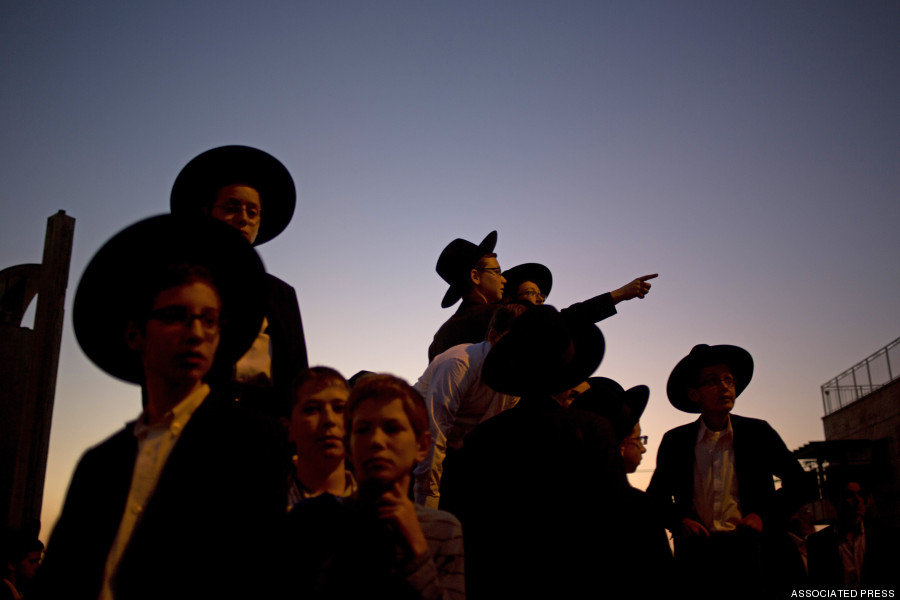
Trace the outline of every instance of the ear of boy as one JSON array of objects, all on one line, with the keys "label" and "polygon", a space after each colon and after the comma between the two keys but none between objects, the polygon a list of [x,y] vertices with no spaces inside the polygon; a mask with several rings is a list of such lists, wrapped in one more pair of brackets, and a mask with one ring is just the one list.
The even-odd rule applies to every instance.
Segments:
[{"label": "ear of boy", "polygon": [[128,346],[132,351],[141,352],[144,350],[144,337],[140,329],[134,321],[128,321],[126,328],[125,338]]},{"label": "ear of boy", "polygon": [[422,462],[426,457],[431,446],[432,442],[432,437],[430,432],[426,430],[417,441],[416,463]]}]

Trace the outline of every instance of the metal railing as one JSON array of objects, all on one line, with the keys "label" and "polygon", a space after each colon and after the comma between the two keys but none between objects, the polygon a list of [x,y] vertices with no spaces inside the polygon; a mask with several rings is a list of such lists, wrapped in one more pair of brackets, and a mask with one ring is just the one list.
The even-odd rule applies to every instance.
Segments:
[{"label": "metal railing", "polygon": [[868,357],[821,386],[822,398],[826,416],[842,408],[879,389],[892,381],[900,375],[900,337],[893,341]]}]

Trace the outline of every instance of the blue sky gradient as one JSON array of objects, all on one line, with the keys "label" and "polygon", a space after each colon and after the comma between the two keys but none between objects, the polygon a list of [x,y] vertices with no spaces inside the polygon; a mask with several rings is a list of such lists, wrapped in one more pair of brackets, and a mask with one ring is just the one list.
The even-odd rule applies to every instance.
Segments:
[{"label": "blue sky gradient", "polygon": [[[820,385],[900,335],[900,240],[900,4],[893,2],[349,2],[37,2],[4,4],[0,21],[0,203],[0,267],[40,260],[46,218],[61,209],[77,219],[67,309],[87,261],[108,237],[140,218],[167,211],[170,188],[182,165],[206,148],[240,143],[265,149],[283,161],[296,180],[300,200],[292,223],[280,237],[259,249],[270,271],[297,288],[312,363],[334,366],[349,376],[360,369],[391,371],[414,381],[426,367],[426,349],[436,328],[452,313],[439,307],[445,286],[433,269],[441,249],[456,236],[477,242],[492,229],[499,229],[499,263],[544,262],[555,274],[549,303],[563,306],[617,287],[638,275],[660,272],[649,297],[620,305],[619,315],[601,323],[609,350],[597,374],[651,387],[650,405],[641,423],[652,444],[634,484],[644,488],[663,432],[692,418],[669,406],[664,384],[674,364],[697,343],[730,343],[746,347],[757,361],[755,379],[737,402],[736,413],[768,419],[792,448],[822,437]],[[66,318],[44,505],[44,532],[52,527],[77,457],[140,413],[139,389],[105,376],[81,354]]]}]

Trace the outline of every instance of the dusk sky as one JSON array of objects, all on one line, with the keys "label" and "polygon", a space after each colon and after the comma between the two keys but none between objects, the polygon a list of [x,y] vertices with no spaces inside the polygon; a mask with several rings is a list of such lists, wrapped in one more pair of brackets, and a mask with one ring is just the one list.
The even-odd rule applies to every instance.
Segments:
[{"label": "dusk sky", "polygon": [[77,219],[44,501],[44,540],[56,518],[77,458],[140,413],[140,389],[105,375],[82,355],[71,329],[71,304],[82,270],[101,243],[136,220],[168,211],[171,186],[180,169],[199,152],[228,143],[255,146],[273,154],[291,171],[298,189],[298,206],[288,230],[259,250],[269,270],[297,288],[311,362],[335,367],[348,376],[361,369],[389,371],[415,382],[424,369],[433,332],[456,310],[439,308],[446,286],[433,269],[443,247],[457,236],[476,242],[496,228],[500,266],[542,261],[554,272],[554,288],[547,302],[561,307],[620,286],[640,274],[659,273],[649,297],[619,305],[619,314],[601,323],[608,350],[597,374],[652,389],[642,426],[651,443],[634,485],[646,487],[662,433],[693,418],[669,406],[664,385],[673,366],[697,343],[740,345],[753,354],[757,371],[734,412],[769,420],[791,449],[823,437],[820,385],[900,336],[900,3],[894,1],[616,2],[447,1],[369,2],[5,2],[0,13],[0,203],[0,268],[41,260],[46,219],[60,209]]}]

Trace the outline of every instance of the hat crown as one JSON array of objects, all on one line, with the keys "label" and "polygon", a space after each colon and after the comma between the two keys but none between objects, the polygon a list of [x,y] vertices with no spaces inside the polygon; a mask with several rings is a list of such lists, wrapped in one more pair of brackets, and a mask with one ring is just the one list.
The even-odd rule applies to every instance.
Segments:
[{"label": "hat crown", "polygon": [[747,386],[752,378],[754,367],[752,356],[743,348],[731,345],[719,345],[697,344],[692,349],[690,353],[680,360],[670,375],[667,385],[667,395],[671,404],[677,409],[690,413],[700,413],[700,407],[688,397],[688,390],[696,386],[697,382],[697,376],[702,368],[722,364],[728,367],[735,379],[735,398],[741,394]]},{"label": "hat crown", "polygon": [[542,264],[538,263],[525,263],[515,266],[502,273],[507,282],[506,290],[508,295],[515,295],[518,291],[519,286],[526,281],[531,281],[538,287],[545,298],[549,295],[552,288],[552,274],[549,268]]},{"label": "hat crown", "polygon": [[228,322],[222,333],[214,369],[228,369],[249,348],[259,331],[263,320],[264,306],[261,291],[265,284],[265,272],[258,254],[236,230],[214,219],[171,215],[161,215],[140,221],[117,233],[98,250],[85,268],[75,293],[72,315],[76,338],[84,353],[99,367],[115,377],[134,383],[143,381],[143,368],[137,355],[127,345],[125,339],[126,323],[135,316],[136,308],[148,302],[148,294],[155,293],[153,275],[170,266],[182,264],[203,266],[210,273]]},{"label": "hat crown", "polygon": [[534,394],[554,394],[571,388],[587,379],[600,364],[605,346],[602,334],[596,326],[590,323],[571,322],[552,306],[543,305],[530,308],[514,321],[509,331],[494,345],[486,358],[481,377],[488,386],[502,393],[519,396]]},{"label": "hat crown", "polygon": [[592,377],[588,379],[590,388],[574,400],[572,408],[589,411],[609,419],[620,442],[626,438],[632,431],[646,407],[649,396],[649,387],[642,385],[636,386],[626,391],[619,383],[611,379],[603,377]]},{"label": "hat crown", "polygon": [[225,185],[244,184],[256,189],[261,198],[262,214],[259,232],[253,245],[259,245],[274,238],[284,230],[291,221],[296,205],[296,190],[293,179],[286,167],[272,155],[256,148],[240,145],[230,145],[210,149],[196,156],[182,168],[175,180],[170,197],[170,205],[173,214],[190,215],[204,214],[214,201],[216,192]]},{"label": "hat crown", "polygon": [[474,267],[481,255],[475,256],[478,252],[478,246],[468,240],[457,238],[446,246],[439,257],[436,267],[437,273],[449,284],[458,283],[460,278],[466,274],[468,270]]},{"label": "hat crown", "polygon": [[475,267],[482,256],[492,253],[495,247],[497,239],[497,230],[491,232],[477,245],[461,238],[455,239],[446,246],[441,253],[436,265],[436,271],[442,279],[450,285],[440,305],[445,308],[450,306],[460,299],[468,281],[468,273]]}]

